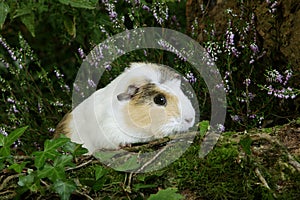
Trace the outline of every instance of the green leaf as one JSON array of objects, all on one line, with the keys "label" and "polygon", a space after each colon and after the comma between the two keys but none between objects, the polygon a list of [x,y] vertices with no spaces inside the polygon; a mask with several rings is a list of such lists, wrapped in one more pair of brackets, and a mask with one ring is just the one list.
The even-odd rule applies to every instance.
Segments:
[{"label": "green leaf", "polygon": [[119,171],[126,171],[136,169],[141,166],[140,165],[138,162],[138,159],[136,155],[133,156],[126,161],[124,161],[126,162],[116,167],[116,170]]},{"label": "green leaf", "polygon": [[209,127],[209,121],[201,121],[198,125],[200,129],[200,135],[201,137],[205,136],[207,131],[208,131]]},{"label": "green leaf", "polygon": [[58,157],[54,160],[54,164],[52,164],[56,167],[61,167],[63,168],[67,166],[72,166],[76,165],[71,161],[73,160],[73,156],[71,155],[62,155]]},{"label": "green leaf", "polygon": [[58,139],[50,140],[46,140],[44,146],[44,151],[40,152],[34,152],[33,154],[35,157],[35,166],[40,169],[41,168],[42,168],[44,164],[47,159],[51,159],[54,160],[57,156],[61,155],[57,152],[57,148],[61,147],[70,140],[67,138],[56,138]]},{"label": "green leaf", "polygon": [[71,35],[74,39],[76,36],[76,24],[75,17],[73,17],[73,20],[68,17],[65,17],[64,20],[64,25],[66,29],[70,36]]},{"label": "green leaf", "polygon": [[34,174],[30,174],[26,176],[20,176],[19,178],[18,185],[20,186],[24,186],[29,188],[33,183],[34,181]]},{"label": "green leaf", "polygon": [[45,162],[47,159],[47,154],[43,151],[41,152],[34,152],[33,155],[35,156],[35,160],[34,161],[35,165],[38,169],[44,166]]},{"label": "green leaf", "polygon": [[95,179],[97,180],[103,177],[107,172],[108,171],[101,166],[96,166],[95,169]]},{"label": "green leaf", "polygon": [[19,164],[17,163],[15,163],[8,167],[10,168],[7,169],[11,169],[17,172],[17,173],[21,173],[22,171],[25,167],[28,162],[23,162]]},{"label": "green leaf", "polygon": [[106,178],[101,179],[98,180],[94,183],[93,183],[92,187],[94,191],[98,191],[102,189],[105,182],[106,182]]},{"label": "green leaf", "polygon": [[171,200],[169,199],[176,200],[180,200],[184,198],[181,194],[176,193],[177,191],[177,189],[173,188],[168,188],[164,190],[160,190],[157,194],[151,194],[149,198],[147,199],[150,200]]},{"label": "green leaf", "polygon": [[5,142],[6,136],[5,136],[2,134],[0,134],[0,147],[3,146],[4,146]]},{"label": "green leaf", "polygon": [[6,19],[7,15],[10,11],[10,9],[8,5],[4,2],[0,2],[0,28],[1,30]]},{"label": "green leaf", "polygon": [[26,27],[33,37],[35,37],[35,18],[33,13],[32,13],[25,15],[21,17],[21,20],[22,22]]},{"label": "green leaf", "polygon": [[48,164],[46,164],[42,170],[38,171],[38,177],[41,178],[47,178],[54,182],[58,180],[65,179],[65,169],[62,167],[54,167]]},{"label": "green leaf", "polygon": [[15,12],[15,15],[13,17],[14,19],[25,15],[30,15],[28,14],[32,13],[32,8],[31,8],[27,6],[28,7],[22,7],[21,9],[17,9]]},{"label": "green leaf", "polygon": [[66,5],[70,5],[70,6],[78,8],[91,9],[95,9],[96,7],[96,1],[86,0],[59,0],[59,2]]},{"label": "green leaf", "polygon": [[44,145],[44,149],[46,149],[43,151],[50,151],[57,150],[57,148],[61,147],[69,141],[69,139],[67,138],[59,138],[51,140],[46,140]]},{"label": "green leaf", "polygon": [[10,133],[6,138],[4,144],[4,146],[9,147],[23,134],[28,127],[28,126],[20,128],[19,128]]},{"label": "green leaf", "polygon": [[58,193],[61,199],[64,200],[68,200],[73,191],[77,190],[76,189],[76,186],[74,182],[68,181],[64,182],[64,181],[59,180],[54,183],[53,187],[56,193]]},{"label": "green leaf", "polygon": [[10,156],[10,147],[4,146],[6,147],[1,147],[0,150],[0,156],[5,157]]},{"label": "green leaf", "polygon": [[251,148],[252,140],[250,136],[248,134],[246,137],[240,140],[240,142],[239,142],[242,147],[242,148],[245,152],[248,156],[249,155],[251,154]]},{"label": "green leaf", "polygon": [[63,146],[63,150],[66,152],[70,152],[73,156],[78,156],[82,155],[89,152],[88,151],[87,149],[82,147],[82,144],[77,144],[73,142],[69,141]]}]

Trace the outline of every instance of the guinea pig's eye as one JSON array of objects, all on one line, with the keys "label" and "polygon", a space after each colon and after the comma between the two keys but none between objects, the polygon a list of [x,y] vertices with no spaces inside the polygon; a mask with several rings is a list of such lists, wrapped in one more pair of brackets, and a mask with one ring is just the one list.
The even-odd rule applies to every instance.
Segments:
[{"label": "guinea pig's eye", "polygon": [[163,94],[159,94],[154,97],[154,102],[155,104],[163,106],[166,105],[167,101],[165,96]]}]

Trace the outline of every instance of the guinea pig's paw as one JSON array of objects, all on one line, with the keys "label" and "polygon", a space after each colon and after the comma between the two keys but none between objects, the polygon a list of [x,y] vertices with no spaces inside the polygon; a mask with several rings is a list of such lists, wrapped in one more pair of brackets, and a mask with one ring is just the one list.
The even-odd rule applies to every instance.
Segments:
[{"label": "guinea pig's paw", "polygon": [[132,144],[130,143],[124,143],[126,144],[121,144],[120,143],[119,148],[123,149],[124,148],[128,148],[132,147]]}]

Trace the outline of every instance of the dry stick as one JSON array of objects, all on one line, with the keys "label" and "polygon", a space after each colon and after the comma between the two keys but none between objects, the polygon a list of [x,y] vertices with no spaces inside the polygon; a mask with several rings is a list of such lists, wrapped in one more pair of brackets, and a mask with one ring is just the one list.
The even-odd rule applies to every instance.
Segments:
[{"label": "dry stick", "polygon": [[267,182],[260,172],[257,166],[255,169],[255,172],[258,177],[262,183],[264,187],[265,186],[267,189],[271,190]]},{"label": "dry stick", "polygon": [[40,179],[41,183],[43,183],[46,187],[47,188],[49,189],[50,187],[50,185],[46,182],[44,180]]},{"label": "dry stick", "polygon": [[[16,195],[16,191],[14,190],[6,190],[8,191],[0,192],[0,194],[2,199],[13,199]],[[6,194],[6,193],[10,193],[11,194]]]},{"label": "dry stick", "polygon": [[94,199],[88,195],[77,190],[74,192],[80,195],[85,196],[87,199],[92,200]]},{"label": "dry stick", "polygon": [[66,171],[75,170],[85,166],[86,165],[87,165],[93,161],[93,158],[92,157],[88,159],[91,159],[89,160],[88,161],[81,164],[75,167],[67,168]]},{"label": "dry stick", "polygon": [[[256,134],[250,137],[254,140],[265,139],[271,143],[275,143],[281,147],[283,146],[280,141],[279,141],[276,139],[272,138],[272,136],[264,134]],[[285,149],[284,150],[286,154],[287,154],[289,159],[289,163],[297,170],[300,171],[300,163],[296,161],[292,155]]]},{"label": "dry stick", "polygon": [[165,147],[163,148],[151,159],[147,162],[138,170],[135,172],[138,173],[142,171],[142,170],[153,162],[154,162],[154,160],[158,158],[160,155],[161,154],[168,148]]},{"label": "dry stick", "polygon": [[6,178],[5,179],[0,186],[0,190],[2,190],[6,187],[8,182],[13,179],[19,177],[20,175],[24,175],[24,173],[19,173],[21,174],[17,174],[9,176]]},{"label": "dry stick", "polygon": [[300,172],[300,163],[295,160],[292,155],[288,154],[289,162],[294,168]]}]

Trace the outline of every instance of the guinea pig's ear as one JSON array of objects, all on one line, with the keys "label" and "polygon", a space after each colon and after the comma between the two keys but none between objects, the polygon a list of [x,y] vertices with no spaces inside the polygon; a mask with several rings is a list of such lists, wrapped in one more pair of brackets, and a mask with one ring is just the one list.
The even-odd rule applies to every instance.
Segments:
[{"label": "guinea pig's ear", "polygon": [[179,85],[181,85],[181,75],[179,74],[175,74],[174,77],[175,82]]},{"label": "guinea pig's ear", "polygon": [[126,92],[118,94],[117,97],[118,100],[121,101],[129,100],[137,93],[139,88],[134,85],[129,85]]}]

